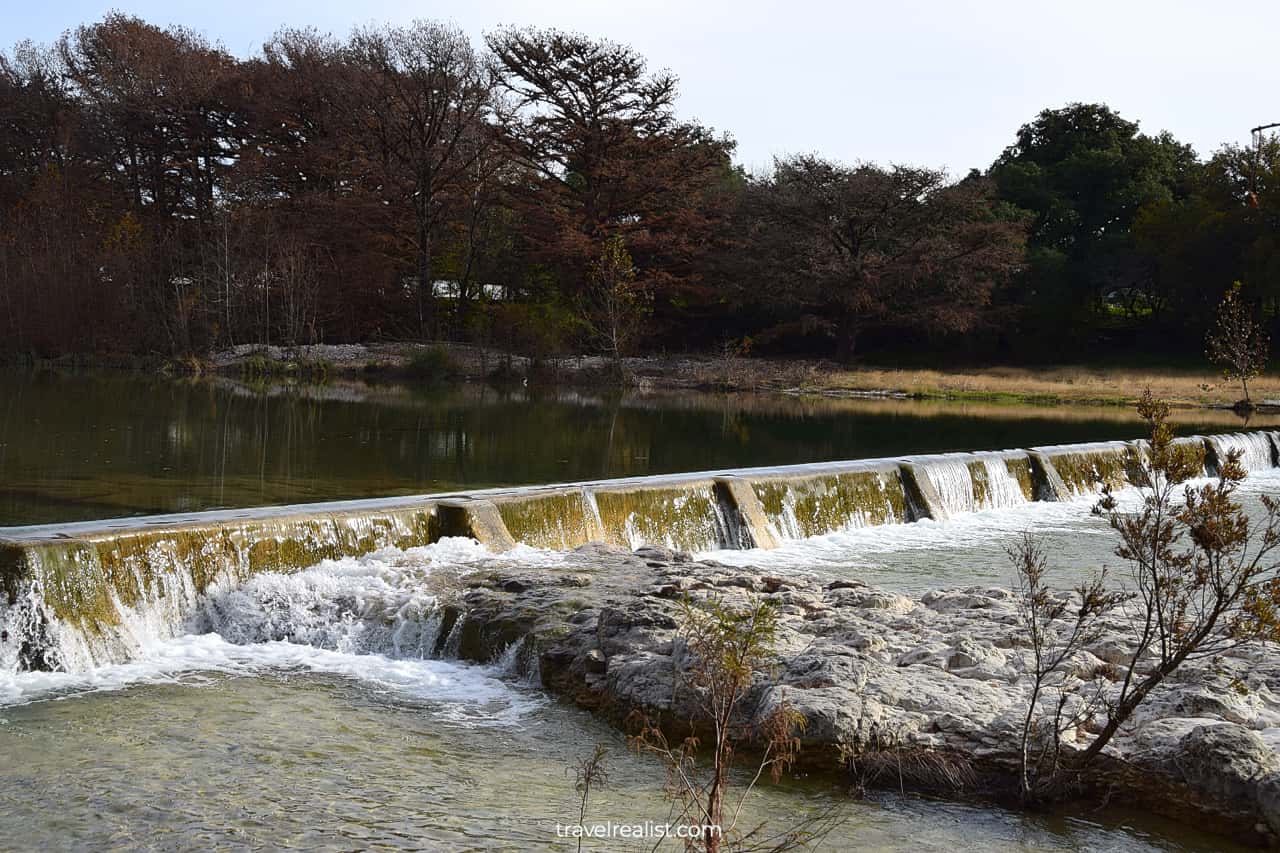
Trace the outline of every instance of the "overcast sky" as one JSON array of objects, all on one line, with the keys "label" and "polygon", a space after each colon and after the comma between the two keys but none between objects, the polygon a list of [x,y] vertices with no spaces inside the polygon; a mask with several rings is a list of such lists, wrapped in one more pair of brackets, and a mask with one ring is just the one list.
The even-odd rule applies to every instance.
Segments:
[{"label": "overcast sky", "polygon": [[403,0],[217,0],[197,3],[167,0],[1,0],[0,42],[8,46],[23,38],[52,42],[64,30],[118,8],[158,24],[178,23],[194,28],[238,56],[250,55],[279,25],[310,25],[339,35],[367,21],[403,23],[419,16],[453,21],[476,37],[501,24],[555,26],[625,42],[681,77],[680,113],[733,135],[738,142],[738,160],[751,168],[765,167],[774,155],[813,150],[836,159],[910,163],[946,167],[954,176],[989,164],[1038,110],[1075,101],[1105,101],[1151,133],[1165,128],[1206,155],[1226,141],[1246,142],[1250,126],[1280,120],[1280,2],[1034,0],[833,2],[744,0],[461,0],[418,2]]}]

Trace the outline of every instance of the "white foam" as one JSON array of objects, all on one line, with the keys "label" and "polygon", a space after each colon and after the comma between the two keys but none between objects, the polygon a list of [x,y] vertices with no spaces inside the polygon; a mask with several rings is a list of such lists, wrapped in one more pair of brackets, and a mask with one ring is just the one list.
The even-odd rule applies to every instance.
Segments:
[{"label": "white foam", "polygon": [[499,680],[512,668],[514,653],[493,668],[433,659],[440,628],[440,611],[427,583],[438,570],[463,575],[496,561],[534,566],[560,565],[566,555],[523,545],[497,556],[471,539],[447,538],[431,545],[403,550],[388,548],[359,557],[323,561],[308,569],[292,574],[262,573],[242,585],[214,584],[186,620],[174,616],[170,608],[127,612],[131,645],[128,662],[70,667],[70,672],[17,672],[17,660],[0,659],[0,705],[124,688],[137,684],[200,681],[209,673],[243,676],[298,669],[350,678],[407,698],[442,703],[444,714],[473,722],[508,722],[519,717],[531,702]]},{"label": "white foam", "polygon": [[1240,453],[1240,462],[1246,472],[1252,473],[1271,469],[1273,450],[1268,432],[1256,432],[1220,434],[1208,436],[1208,440],[1213,446],[1220,460],[1224,460],[1230,452]]},{"label": "white foam", "polygon": [[[943,522],[932,520],[856,528],[808,539],[788,540],[776,549],[724,550],[705,552],[697,556],[736,566],[750,566],[780,572],[816,572],[858,577],[860,572],[890,587],[895,585],[894,567],[917,566],[909,582],[912,587],[948,586],[1009,575],[1000,549],[1027,531],[1053,540],[1063,547],[1050,554],[1051,561],[1065,569],[1079,572],[1119,563],[1113,552],[1117,537],[1105,519],[1091,512],[1098,501],[1096,495],[1082,495],[1065,502],[1027,502],[1013,506],[958,514]],[[1238,487],[1237,498],[1253,518],[1258,518],[1258,494],[1280,494],[1280,468],[1251,473]],[[1139,508],[1143,491],[1132,487],[1114,492],[1120,511],[1133,511]],[[918,567],[933,565],[933,581],[919,576]],[[1193,489],[1215,481],[1206,477],[1187,482]],[[921,554],[905,563],[899,556],[909,552]],[[984,552],[975,558],[965,558],[969,552]],[[1173,500],[1182,499],[1179,490]]]},{"label": "white foam", "polygon": [[1090,535],[1105,533],[1107,528],[1090,514],[1097,499],[1089,496],[1066,502],[1023,503],[1013,506],[958,514],[942,522],[926,519],[912,523],[860,527],[812,538],[786,541],[778,549],[708,552],[698,556],[728,564],[775,569],[807,570],[878,565],[875,556],[905,551],[963,549],[989,544],[998,539],[1010,538],[1032,528],[1042,532],[1069,531]]},{"label": "white foam", "polygon": [[[1083,555],[1109,555],[1111,542],[1097,543],[1097,537],[1115,538],[1105,519],[1092,514],[1098,498],[1088,493],[1069,501],[1024,502],[1017,505],[957,514],[944,521],[922,520],[914,523],[866,526],[806,539],[785,540],[779,548],[744,551],[708,551],[697,556],[731,565],[784,571],[843,570],[880,566],[884,556],[907,551],[934,551],[943,562],[947,552],[960,552],[1008,541],[1026,532],[1041,534],[1069,534],[1087,538],[1076,553],[1056,553],[1055,560],[1068,562]],[[1257,494],[1280,492],[1280,468],[1251,473],[1239,487],[1238,495],[1247,509],[1253,507]],[[1121,511],[1136,511],[1143,494],[1136,488],[1124,488],[1114,494]],[[1206,478],[1189,481],[1193,488],[1213,481]]]},{"label": "white foam", "polygon": [[498,666],[480,666],[440,660],[400,659],[382,655],[348,653],[287,642],[273,642],[238,645],[215,634],[185,635],[150,645],[135,661],[94,668],[82,673],[25,672],[18,674],[0,674],[0,706],[76,696],[94,692],[120,690],[139,685],[172,683],[199,684],[207,682],[209,674],[243,677],[293,671],[300,671],[348,678],[397,697],[431,704],[435,713],[464,723],[509,725],[515,723],[542,702],[536,694],[520,690],[501,680],[505,672]]}]

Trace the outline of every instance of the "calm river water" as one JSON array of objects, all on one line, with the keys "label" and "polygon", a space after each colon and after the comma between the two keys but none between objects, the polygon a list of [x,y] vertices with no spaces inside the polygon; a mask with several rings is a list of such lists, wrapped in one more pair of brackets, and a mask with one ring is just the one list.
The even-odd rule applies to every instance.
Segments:
[{"label": "calm river water", "polygon": [[[0,526],[208,509],[447,491],[461,488],[555,482],[661,473],[1141,437],[1141,425],[1131,411],[1105,408],[1005,406],[877,400],[841,400],[744,395],[678,394],[633,395],[617,401],[574,391],[548,394],[504,393],[482,385],[440,390],[346,384],[263,392],[225,381],[173,381],[120,373],[89,375],[0,372]],[[1239,429],[1241,420],[1229,412],[1178,412],[1179,426],[1185,433]],[[1280,424],[1275,417],[1255,420],[1251,427]]]}]

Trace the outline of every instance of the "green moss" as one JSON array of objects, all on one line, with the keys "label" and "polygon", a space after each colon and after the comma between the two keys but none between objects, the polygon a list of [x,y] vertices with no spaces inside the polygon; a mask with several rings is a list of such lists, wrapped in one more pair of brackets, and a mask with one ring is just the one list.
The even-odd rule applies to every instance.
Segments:
[{"label": "green moss", "polygon": [[294,380],[308,384],[324,384],[336,370],[332,363],[322,359],[277,360],[272,358],[264,352],[257,352],[247,357],[239,363],[240,377],[249,384],[255,384],[283,380]]},{"label": "green moss", "polygon": [[58,620],[89,635],[102,636],[120,623],[119,606],[135,609],[169,594],[174,578],[189,578],[191,589],[200,594],[221,577],[242,581],[262,571],[293,572],[323,560],[364,553],[391,545],[406,547],[428,544],[432,509],[419,507],[381,513],[334,517],[322,515],[144,530],[81,539],[49,540],[0,548],[0,579],[8,596],[16,594],[17,584],[24,576],[39,584],[46,602]]},{"label": "green moss", "polygon": [[12,603],[18,594],[19,579],[26,573],[24,553],[20,546],[0,543],[0,592],[4,596],[0,603],[8,602]]},{"label": "green moss", "polygon": [[909,391],[908,396],[914,399],[940,399],[952,401],[993,403],[1005,405],[1047,406],[1062,405],[1085,405],[1126,407],[1132,405],[1132,399],[1121,396],[1078,396],[1045,392],[1030,392],[1026,393],[980,390],[945,389],[931,387]]},{"label": "green moss", "polygon": [[58,620],[83,631],[98,633],[102,627],[118,623],[118,616],[93,548],[89,544],[70,542],[65,544],[42,544],[28,549],[25,556],[26,565],[33,581],[38,582],[45,601]]},{"label": "green moss", "polygon": [[1025,456],[1009,457],[1005,461],[1006,467],[1010,475],[1016,479],[1024,495],[1029,502],[1035,500],[1035,487],[1030,458]]},{"label": "green moss", "polygon": [[630,547],[640,542],[666,545],[692,550],[699,550],[718,547],[721,536],[717,519],[717,504],[710,482],[681,488],[638,489],[631,491],[600,490],[593,493],[606,540],[611,543]]},{"label": "green moss", "polygon": [[988,506],[990,502],[991,486],[989,479],[989,473],[983,461],[976,460],[968,463],[968,467],[971,481],[973,498],[975,507],[981,507]]},{"label": "green moss", "polygon": [[1080,494],[1096,492],[1102,483],[1116,490],[1133,482],[1135,463],[1141,461],[1138,452],[1133,447],[1115,447],[1073,451],[1053,452],[1047,455],[1065,484],[1073,493]]},{"label": "green moss", "polygon": [[580,491],[565,493],[540,494],[497,503],[498,511],[509,532],[516,541],[537,547],[562,550],[571,549],[592,540],[594,529],[585,500]]},{"label": "green moss", "polygon": [[93,541],[92,550],[103,582],[125,607],[136,608],[162,594],[162,579],[166,574],[189,573],[197,590],[204,589],[219,569],[232,556],[217,528],[192,528],[163,533],[145,532]]},{"label": "green moss", "polygon": [[908,515],[904,488],[897,472],[868,470],[800,478],[759,480],[751,483],[770,523],[779,531],[793,537],[811,537],[859,526],[883,524],[907,520]]}]

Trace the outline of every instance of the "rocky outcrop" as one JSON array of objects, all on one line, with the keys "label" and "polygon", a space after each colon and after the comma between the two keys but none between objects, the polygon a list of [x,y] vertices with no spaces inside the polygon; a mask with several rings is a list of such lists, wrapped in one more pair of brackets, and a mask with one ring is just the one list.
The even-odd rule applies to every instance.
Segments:
[{"label": "rocky outcrop", "polygon": [[[944,761],[957,772],[919,775],[919,784],[962,782],[966,794],[997,796],[1012,792],[1018,760],[1018,733],[1030,691],[1029,652],[1010,591],[984,588],[938,591],[914,599],[852,581],[767,573],[693,560],[661,548],[629,552],[588,545],[572,553],[563,569],[495,569],[466,577],[459,607],[467,621],[462,655],[483,660],[523,636],[526,666],[537,667],[544,687],[619,722],[636,708],[672,721],[692,718],[690,698],[680,685],[685,650],[678,631],[681,600],[717,596],[730,606],[761,598],[774,604],[780,616],[775,670],[762,675],[747,705],[761,715],[783,699],[806,716],[801,762],[812,768],[838,768],[862,750],[914,760]],[[1183,666],[1119,733],[1085,781],[1086,790],[1218,829],[1252,843],[1275,844],[1280,837],[1280,660],[1274,649],[1249,645],[1223,657]],[[1127,650],[1118,620],[1113,630],[1071,662],[1074,686],[1105,684]],[[1069,734],[1068,748],[1086,747],[1096,729],[1091,725]]]}]

